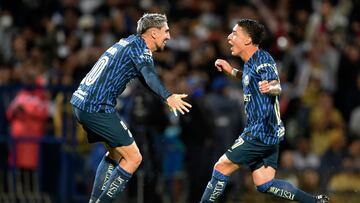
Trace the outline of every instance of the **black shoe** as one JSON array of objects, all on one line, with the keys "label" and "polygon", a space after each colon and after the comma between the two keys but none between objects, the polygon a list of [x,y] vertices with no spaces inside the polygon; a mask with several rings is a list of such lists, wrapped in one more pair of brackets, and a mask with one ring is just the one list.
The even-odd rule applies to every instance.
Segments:
[{"label": "black shoe", "polygon": [[316,201],[316,203],[329,203],[329,197],[325,195],[321,194],[323,195],[318,195],[315,197]]}]

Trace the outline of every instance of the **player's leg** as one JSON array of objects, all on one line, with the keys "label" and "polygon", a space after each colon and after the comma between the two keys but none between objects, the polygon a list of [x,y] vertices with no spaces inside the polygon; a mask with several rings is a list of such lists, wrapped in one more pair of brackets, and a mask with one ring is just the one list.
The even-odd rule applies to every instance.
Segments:
[{"label": "player's leg", "polygon": [[112,148],[109,149],[110,155],[111,157],[114,153],[117,156],[121,156],[121,161],[120,159],[119,165],[121,168],[129,173],[134,173],[137,169],[141,163],[142,159],[142,156],[137,145],[135,141],[133,143],[127,146],[124,146]]},{"label": "player's leg", "polygon": [[200,201],[201,203],[210,202],[215,202],[220,196],[223,192],[227,184],[230,175],[240,167],[236,164],[229,160],[225,154],[217,161],[217,162],[214,166],[214,167],[211,179],[208,183]]},{"label": "player's leg", "polygon": [[227,151],[218,161],[215,165],[213,171],[211,180],[208,183],[200,202],[215,202],[223,192],[228,181],[230,175],[240,167],[240,164],[246,164],[247,162],[251,162],[252,156],[249,152],[250,143],[245,142],[240,136],[234,143]]},{"label": "player's leg", "polygon": [[[89,203],[95,203],[98,198],[99,198],[107,183],[113,171],[118,165],[122,157],[121,154],[112,152],[113,151],[111,147],[109,145],[105,144],[106,147],[108,151],[107,152],[103,157],[97,168],[93,185],[91,196]],[[92,131],[88,130],[88,134]]]},{"label": "player's leg", "polygon": [[318,196],[314,196],[303,191],[297,188],[290,183],[285,180],[275,179],[277,154],[277,150],[270,150],[276,153],[268,156],[263,160],[266,166],[264,164],[260,167],[252,171],[252,175],[254,183],[258,191],[276,196],[285,199],[294,201],[298,201],[302,203],[318,203],[316,202],[324,203],[328,203],[328,198],[322,195]]},{"label": "player's leg", "polygon": [[286,181],[277,179],[274,179],[275,175],[275,169],[270,166],[267,167],[263,166],[262,167],[253,171],[252,175],[254,183],[256,186],[257,190],[261,192],[270,194],[284,199],[297,201],[305,203],[315,203],[315,197],[293,186],[293,185]]},{"label": "player's leg", "polygon": [[139,166],[142,160],[142,157],[138,148],[135,142],[134,142],[128,146],[116,147],[109,150],[110,156],[114,156],[121,155],[121,159],[119,164],[113,171],[106,185],[97,202],[110,202],[117,198],[122,191],[126,188],[127,183],[130,179]]},{"label": "player's leg", "polygon": [[[92,195],[90,202],[102,197],[103,194],[109,194],[114,199],[125,187],[132,174],[136,170],[140,163],[142,158],[138,148],[133,138],[131,133],[124,123],[116,113],[88,113],[75,108],[74,109],[74,113],[79,122],[83,125],[84,129],[87,133],[89,143],[98,142],[106,142],[109,154],[105,156],[99,165],[94,183]],[[103,202],[110,202],[111,200],[107,201],[100,201]],[[113,187],[114,183],[117,185]]]},{"label": "player's leg", "polygon": [[94,181],[90,199],[89,203],[95,203],[96,201],[100,196],[102,192],[105,188],[106,184],[108,181],[113,171],[117,166],[121,157],[110,156],[109,152],[107,152],[102,159],[97,168]]}]

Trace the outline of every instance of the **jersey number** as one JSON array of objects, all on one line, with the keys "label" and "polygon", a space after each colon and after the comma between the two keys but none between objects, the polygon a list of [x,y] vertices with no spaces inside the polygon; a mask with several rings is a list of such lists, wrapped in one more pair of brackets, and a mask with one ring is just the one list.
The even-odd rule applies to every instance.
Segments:
[{"label": "jersey number", "polygon": [[97,79],[100,75],[103,70],[106,66],[109,60],[109,57],[107,56],[102,56],[98,61],[93,67],[91,71],[87,74],[83,81],[84,81],[87,86],[89,86],[93,84]]},{"label": "jersey number", "polygon": [[[97,79],[99,77],[103,70],[107,65],[109,61],[109,57],[108,56],[105,56],[101,57],[86,76],[81,83],[83,84],[85,81],[85,85],[89,86],[93,84]],[[106,51],[109,53],[112,55],[113,55],[116,53],[117,49],[113,47],[111,47]]]}]

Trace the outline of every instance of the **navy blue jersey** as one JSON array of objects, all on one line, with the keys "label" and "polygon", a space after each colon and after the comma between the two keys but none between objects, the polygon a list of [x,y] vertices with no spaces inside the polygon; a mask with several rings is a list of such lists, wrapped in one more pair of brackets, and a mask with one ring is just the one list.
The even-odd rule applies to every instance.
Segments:
[{"label": "navy blue jersey", "polygon": [[279,78],[275,62],[268,52],[259,49],[244,65],[242,76],[242,82],[244,95],[245,111],[247,118],[247,123],[241,137],[249,140],[256,137],[266,144],[275,144],[280,142],[283,138],[285,131],[280,117],[279,100],[278,96],[273,96],[269,94],[262,94],[259,89],[258,82],[265,80],[269,81],[275,80],[279,80]]},{"label": "navy blue jersey", "polygon": [[171,95],[160,82],[155,70],[152,53],[147,47],[145,41],[138,35],[131,35],[127,38],[125,38],[116,43],[104,52],[90,71],[81,82],[78,88],[74,93],[70,101],[71,104],[82,110],[90,113],[103,111],[109,113],[115,112],[116,97],[124,91],[127,85],[135,78],[139,78],[154,92],[163,98],[164,100]]}]

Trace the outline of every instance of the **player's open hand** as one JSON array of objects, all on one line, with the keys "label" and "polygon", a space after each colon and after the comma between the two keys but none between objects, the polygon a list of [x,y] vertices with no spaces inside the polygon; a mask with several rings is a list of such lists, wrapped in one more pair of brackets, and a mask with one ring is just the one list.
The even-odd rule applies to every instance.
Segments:
[{"label": "player's open hand", "polygon": [[215,62],[215,67],[216,67],[218,71],[222,72],[223,71],[228,74],[231,74],[232,69],[233,69],[231,65],[225,60],[221,59],[217,59]]},{"label": "player's open hand", "polygon": [[176,116],[178,110],[181,114],[185,114],[186,111],[188,113],[190,108],[192,107],[191,104],[190,104],[183,100],[183,98],[185,98],[189,95],[185,94],[172,94],[172,95],[168,97],[166,101],[171,110],[173,111]]}]

